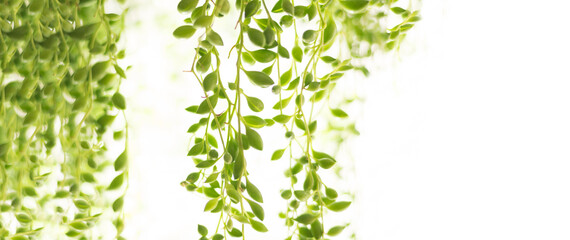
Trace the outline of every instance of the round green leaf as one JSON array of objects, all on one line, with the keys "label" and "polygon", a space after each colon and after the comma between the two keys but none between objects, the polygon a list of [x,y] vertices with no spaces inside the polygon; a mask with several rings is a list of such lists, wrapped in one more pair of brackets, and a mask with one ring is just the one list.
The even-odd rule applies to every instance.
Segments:
[{"label": "round green leaf", "polygon": [[197,6],[198,2],[198,0],[181,0],[178,5],[177,7],[178,11],[183,13],[184,12],[188,12],[195,8]]},{"label": "round green leaf", "polygon": [[277,57],[277,53],[274,52],[269,50],[263,49],[259,49],[261,50],[258,50],[250,52],[254,59],[259,62],[263,63],[267,63],[273,61]]},{"label": "round green leaf", "polygon": [[125,150],[118,156],[114,163],[114,167],[115,171],[119,171],[123,169],[126,166],[127,162],[127,151]]},{"label": "round green leaf", "polygon": [[307,225],[308,225],[315,221],[315,220],[319,217],[310,213],[305,213],[300,215],[296,218],[294,220],[302,224]]},{"label": "round green leaf", "polygon": [[263,203],[263,198],[261,193],[257,187],[251,183],[252,182],[247,181],[246,186],[246,190],[248,194],[249,194],[251,198],[258,202]]},{"label": "round green leaf", "polygon": [[265,37],[263,33],[263,32],[253,28],[249,28],[247,31],[248,36],[251,42],[255,45],[260,46],[258,47],[263,47],[265,43]]},{"label": "round green leaf", "polygon": [[263,142],[261,136],[254,130],[250,128],[246,128],[246,135],[250,146],[258,150],[263,150]]},{"label": "round green leaf", "polygon": [[116,108],[117,107],[118,109],[125,110],[126,108],[126,102],[124,97],[121,93],[117,92],[112,97],[112,101]]},{"label": "round green leaf", "polygon": [[257,116],[251,115],[247,115],[249,116],[244,116],[243,119],[246,125],[253,128],[260,128],[266,125],[266,121],[261,118]]},{"label": "round green leaf", "polygon": [[260,222],[256,221],[252,219],[250,219],[250,222],[253,229],[259,232],[267,232],[268,230],[264,224]]},{"label": "round green leaf", "polygon": [[274,81],[266,74],[262,72],[254,71],[245,71],[245,73],[252,83],[253,83],[258,86],[263,87],[268,87],[274,84]]},{"label": "round green leaf", "polygon": [[203,83],[203,87],[205,91],[210,91],[214,90],[218,83],[218,72],[217,70],[210,73],[204,78]]},{"label": "round green leaf", "polygon": [[175,31],[174,29],[173,35],[177,38],[190,38],[196,31],[196,30],[193,26],[189,25],[179,26]]},{"label": "round green leaf", "polygon": [[255,202],[248,199],[247,200],[255,216],[259,218],[259,219],[263,221],[264,219],[264,210],[260,205]]},{"label": "round green leaf", "polygon": [[262,100],[258,98],[246,96],[247,103],[250,109],[255,112],[260,112],[264,109],[264,105]]},{"label": "round green leaf", "polygon": [[346,201],[338,201],[340,202],[335,202],[331,204],[327,205],[327,209],[328,208],[333,211],[338,212],[342,211],[349,207],[351,203],[352,202]]}]

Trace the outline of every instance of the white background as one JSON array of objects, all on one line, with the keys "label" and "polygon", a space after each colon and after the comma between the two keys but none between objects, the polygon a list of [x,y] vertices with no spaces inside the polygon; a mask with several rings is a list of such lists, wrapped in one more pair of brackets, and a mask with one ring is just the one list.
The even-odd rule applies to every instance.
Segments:
[{"label": "white background", "polygon": [[[404,240],[435,239],[439,240],[498,239],[570,239],[570,33],[567,1],[460,1],[424,0],[422,11],[423,20],[412,31],[400,54],[380,57],[372,67],[377,69],[362,88],[367,100],[356,125],[363,135],[352,143],[355,176],[348,183],[356,190],[357,202],[348,215],[360,240]],[[130,103],[129,115],[131,127],[131,174],[129,198],[126,204],[127,220],[127,236],[131,239],[197,239],[196,223],[217,221],[200,212],[206,200],[198,195],[191,194],[178,185],[192,169],[191,159],[185,157],[189,136],[185,132],[193,120],[183,109],[196,100],[191,96],[196,86],[194,80],[183,72],[189,65],[192,42],[173,40],[170,32],[182,21],[174,17],[177,1],[154,1],[132,9],[133,19],[140,19],[138,26],[127,33],[129,63],[134,65],[123,89]],[[265,193],[268,226],[281,226],[275,215],[285,204],[279,200],[272,174],[254,176]],[[258,167],[282,173],[265,159],[257,161]],[[283,239],[279,232],[272,232],[261,239]]]}]

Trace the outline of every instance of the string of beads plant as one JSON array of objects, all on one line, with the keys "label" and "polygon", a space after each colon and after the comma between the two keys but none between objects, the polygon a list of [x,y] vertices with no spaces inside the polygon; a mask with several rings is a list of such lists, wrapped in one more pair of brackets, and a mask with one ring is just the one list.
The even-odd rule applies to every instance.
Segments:
[{"label": "string of beads plant", "polygon": [[[348,71],[358,71],[368,76],[368,70],[363,66],[355,66],[355,59],[372,56],[375,50],[395,50],[407,33],[421,17],[411,6],[404,8],[396,5],[396,1],[379,0],[373,1],[345,1],[333,0],[295,1],[237,0],[231,3],[226,0],[205,1],[195,0],[181,0],[177,7],[179,12],[190,15],[172,32],[175,37],[185,39],[195,37],[195,52],[189,71],[202,89],[202,101],[185,109],[201,117],[187,129],[193,140],[188,155],[192,157],[197,170],[189,174],[182,184],[187,190],[197,192],[209,198],[204,207],[204,211],[220,215],[217,223],[200,223],[197,229],[201,239],[246,238],[245,228],[251,228],[259,233],[271,230],[263,222],[265,216],[262,193],[248,177],[256,173],[248,171],[248,150],[264,150],[264,141],[284,136],[289,144],[274,151],[267,160],[289,161],[285,174],[290,183],[281,190],[281,197],[287,201],[287,207],[280,215],[288,229],[286,239],[323,239],[339,235],[348,224],[333,226],[327,225],[327,215],[347,209],[352,203],[323,180],[322,175],[337,164],[335,158],[314,145],[314,140],[319,137],[317,118],[321,116],[331,116],[344,119],[349,118],[348,114],[337,106],[333,106],[329,100],[339,80],[351,81],[343,75]],[[283,136],[263,135],[262,129],[271,127],[282,129]],[[231,38],[223,38],[218,29],[226,28],[236,25]],[[271,89],[272,94],[253,96],[257,89]],[[354,127],[335,130],[356,132]],[[221,77],[231,71],[235,73],[234,77]],[[388,25],[389,19],[397,19],[397,23]]]},{"label": "string of beads plant", "polygon": [[[124,119],[125,99],[119,92],[121,81],[126,78],[124,69],[117,62],[124,57],[124,51],[119,49],[118,44],[123,28],[124,12],[120,6],[123,1],[108,3],[102,0],[0,0],[0,7],[0,239],[22,240],[29,239],[119,239],[123,228],[122,204],[127,175],[126,120],[112,124],[116,118]],[[113,137],[117,141],[124,141],[125,147],[123,154],[109,158],[106,143],[111,142]],[[112,223],[117,231],[110,236],[102,230]],[[118,12],[105,11],[107,5],[114,7]]]}]

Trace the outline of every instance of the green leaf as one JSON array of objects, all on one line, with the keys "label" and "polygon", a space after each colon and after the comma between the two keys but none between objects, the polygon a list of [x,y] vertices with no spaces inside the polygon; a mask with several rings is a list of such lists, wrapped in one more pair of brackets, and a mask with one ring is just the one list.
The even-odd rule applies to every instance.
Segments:
[{"label": "green leaf", "polygon": [[124,96],[118,92],[112,96],[112,101],[116,108],[117,107],[118,109],[125,110],[126,108],[126,102]]},{"label": "green leaf", "polygon": [[312,223],[311,224],[311,232],[314,238],[317,239],[321,239],[321,238],[323,235],[324,230],[323,232],[322,224],[317,220],[316,220]]},{"label": "green leaf", "polygon": [[181,26],[174,30],[173,35],[177,38],[188,38],[192,37],[196,30],[193,26],[189,25],[183,25],[185,26]]},{"label": "green leaf", "polygon": [[[75,111],[81,109],[86,105],[87,101],[87,97],[83,96],[76,99],[72,107],[72,110]],[[25,124],[33,122],[36,119],[26,116],[26,118],[24,122]],[[35,113],[36,112],[31,112],[27,114],[31,116],[34,116],[29,114]]]},{"label": "green leaf", "polygon": [[274,84],[274,81],[266,74],[262,72],[254,71],[245,71],[245,73],[252,83],[263,88],[268,87]]},{"label": "green leaf", "polygon": [[276,150],[273,154],[272,153],[271,160],[276,160],[280,159],[283,155],[286,149],[280,149]]},{"label": "green leaf", "polygon": [[309,127],[309,132],[314,133],[316,130],[317,126],[317,122],[316,120],[312,122],[311,122],[308,127]]},{"label": "green leaf", "polygon": [[251,42],[255,45],[260,46],[258,47],[263,47],[266,41],[263,32],[253,28],[249,28],[247,31],[248,36]]},{"label": "green leaf", "polygon": [[211,174],[210,174],[205,181],[205,183],[211,183],[215,181],[219,175],[219,172],[215,172]]},{"label": "green leaf", "polygon": [[307,7],[299,5],[298,5],[294,7],[294,16],[298,18],[300,18],[304,17],[307,13]]},{"label": "green leaf", "polygon": [[[210,105],[211,104],[213,108],[215,108],[216,105],[218,100],[218,95],[214,94],[215,95],[210,96],[204,100],[202,102],[198,107],[196,110],[197,115],[198,114],[202,114],[209,113],[210,111]],[[208,100],[210,103],[208,105]]]},{"label": "green leaf", "polygon": [[204,210],[204,212],[210,211],[214,209],[217,205],[219,200],[218,198],[216,198],[209,200],[206,204]]},{"label": "green leaf", "polygon": [[391,11],[397,14],[402,14],[408,11],[400,7],[394,7],[390,9],[392,10]]},{"label": "green leaf", "polygon": [[307,9],[306,12],[307,10],[307,15],[310,22],[317,14],[317,9],[315,4],[310,4]]},{"label": "green leaf", "polygon": [[283,190],[281,193],[281,197],[286,200],[290,199],[292,197],[292,193],[291,190]]},{"label": "green leaf", "polygon": [[258,202],[263,203],[263,198],[261,193],[257,187],[250,182],[248,180],[246,183],[246,190],[250,197],[254,200]]},{"label": "green leaf", "polygon": [[210,91],[214,90],[218,83],[218,70],[217,70],[210,73],[205,77],[204,78],[203,83],[203,87],[205,91]]},{"label": "green leaf", "polygon": [[304,121],[298,118],[295,118],[294,121],[295,125],[301,130],[306,131],[306,129]]},{"label": "green leaf", "polygon": [[80,175],[80,179],[83,181],[91,183],[95,183],[96,181],[95,177],[91,173],[85,172]]},{"label": "green leaf", "polygon": [[107,189],[109,190],[113,190],[117,189],[122,186],[122,185],[124,181],[124,173],[121,173],[121,174],[115,177],[110,184]]},{"label": "green leaf", "polygon": [[36,191],[33,187],[24,187],[23,190],[24,195],[33,197],[37,197],[38,195]]},{"label": "green leaf", "polygon": [[198,224],[198,233],[203,236],[206,236],[208,234],[208,230],[205,226]]},{"label": "green leaf", "polygon": [[255,216],[257,216],[259,219],[263,221],[264,219],[264,210],[260,205],[255,202],[248,199],[247,200]]},{"label": "green leaf", "polygon": [[334,40],[334,38],[337,32],[336,25],[333,19],[331,17],[327,22],[326,26],[324,30],[323,37],[323,41],[325,45]]},{"label": "green leaf", "polygon": [[4,156],[10,149],[11,147],[9,143],[3,143],[1,144],[0,145],[0,157]]},{"label": "green leaf", "polygon": [[196,168],[208,168],[214,165],[217,162],[214,160],[205,160],[203,161],[202,161],[197,164],[196,163]]},{"label": "green leaf", "polygon": [[75,222],[71,222],[69,225],[74,228],[78,230],[84,230],[88,228],[88,225],[83,221],[73,221]]},{"label": "green leaf", "polygon": [[292,68],[290,68],[290,69],[283,73],[280,78],[279,84],[280,86],[284,86],[288,83],[289,83],[292,77]]},{"label": "green leaf", "polygon": [[[242,52],[242,60],[251,65],[254,65],[256,62],[251,55],[251,54],[246,51],[247,52]],[[235,90],[231,88],[231,87],[229,88],[233,90]]]},{"label": "green leaf", "polygon": [[312,151],[313,153],[313,157],[318,160],[325,159],[329,159],[336,160],[333,157],[323,152],[319,152],[314,150]]},{"label": "green leaf", "polygon": [[284,15],[286,16],[282,16],[280,20],[280,24],[285,27],[290,27],[292,25],[293,21],[293,17],[289,15]]},{"label": "green leaf", "polygon": [[290,98],[283,99],[275,104],[273,107],[273,109],[278,110],[282,108],[288,107],[287,106],[292,98],[293,96],[293,95],[289,97]]},{"label": "green leaf", "polygon": [[86,200],[82,199],[77,199],[75,200],[74,201],[74,205],[79,209],[84,209],[82,210],[90,208],[90,205]]},{"label": "green leaf", "polygon": [[118,65],[116,64],[114,64],[114,68],[116,73],[122,78],[125,79],[126,77],[125,71]]},{"label": "green leaf", "polygon": [[246,224],[250,224],[249,219],[246,217],[242,215],[236,214],[232,216],[233,218],[237,220],[241,223]]},{"label": "green leaf", "polygon": [[273,66],[273,64],[263,69],[262,72],[268,75],[270,75],[272,72],[274,64]]},{"label": "green leaf", "polygon": [[338,225],[340,226],[335,226],[329,229],[329,232],[328,230],[327,235],[332,236],[336,236],[342,232],[345,228],[347,226],[342,226]]},{"label": "green leaf", "polygon": [[313,42],[316,38],[318,34],[316,31],[312,30],[306,30],[303,34],[302,36],[303,40],[305,43],[309,43]]},{"label": "green leaf", "polygon": [[300,190],[295,190],[294,193],[295,197],[301,201],[303,201],[307,200],[310,195],[306,191]]},{"label": "green leaf", "polygon": [[264,224],[260,222],[256,221],[252,219],[250,219],[250,222],[253,229],[259,232],[267,232],[268,230]]},{"label": "green leaf", "polygon": [[[99,27],[101,23],[97,22],[99,23],[94,23],[81,26],[72,31],[69,35],[73,38],[80,40],[82,40],[89,39],[95,32]],[[16,31],[16,29],[13,30]]]},{"label": "green leaf", "polygon": [[29,223],[33,220],[32,219],[28,214],[24,213],[20,213],[16,215],[16,218],[19,222],[24,223]]},{"label": "green leaf", "polygon": [[112,207],[112,208],[114,212],[117,212],[122,209],[124,202],[123,196],[122,196],[118,198],[113,202]]},{"label": "green leaf", "polygon": [[326,63],[332,63],[338,60],[330,56],[324,56],[320,58]]},{"label": "green leaf", "polygon": [[110,65],[110,62],[108,61],[100,61],[102,62],[98,62],[93,65],[91,71],[91,76],[93,80],[99,80],[106,72],[106,71]]},{"label": "green leaf", "polygon": [[342,110],[337,108],[335,109],[330,109],[331,113],[335,116],[340,118],[344,118],[348,117],[348,114]]},{"label": "green leaf", "polygon": [[265,44],[264,46],[271,48],[272,48],[277,45],[275,42],[275,32],[269,27],[267,27],[263,32],[265,39]]},{"label": "green leaf", "polygon": [[200,27],[204,28],[208,27],[212,24],[213,20],[213,16],[199,16],[194,23],[195,28],[196,27]]},{"label": "green leaf", "polygon": [[258,150],[263,150],[263,142],[261,136],[254,130],[250,128],[246,128],[246,133],[248,141],[251,147]]},{"label": "green leaf", "polygon": [[198,0],[181,0],[178,5],[177,7],[178,11],[182,13],[187,12],[189,12],[197,6],[198,2]]},{"label": "green leaf", "polygon": [[303,52],[301,48],[297,45],[295,45],[292,50],[292,54],[295,61],[300,62],[302,62],[303,56]]},{"label": "green leaf", "polygon": [[262,100],[258,98],[255,97],[245,96],[247,101],[247,103],[250,109],[255,112],[260,112],[264,109],[264,105]]},{"label": "green leaf", "polygon": [[330,188],[326,188],[325,192],[327,197],[332,198],[330,199],[334,199],[338,197],[338,193],[334,189]]},{"label": "green leaf", "polygon": [[284,124],[288,123],[292,116],[290,116],[281,114],[276,116],[272,119],[279,123]]},{"label": "green leaf", "polygon": [[289,51],[284,47],[280,45],[278,47],[278,53],[280,57],[281,55],[281,57],[289,59],[290,57]]},{"label": "green leaf", "polygon": [[242,232],[236,228],[233,228],[232,230],[228,232],[229,235],[233,237],[240,237],[242,236]]},{"label": "green leaf", "polygon": [[197,70],[202,73],[207,72],[211,64],[211,53],[209,52],[207,53],[201,57],[200,58],[196,63],[196,70]]},{"label": "green leaf", "polygon": [[215,234],[212,238],[212,240],[223,240],[224,238],[225,237],[221,234]]},{"label": "green leaf", "polygon": [[292,15],[294,14],[294,8],[290,0],[282,0],[282,7],[283,11]]},{"label": "green leaf", "polygon": [[243,176],[245,168],[246,165],[244,156],[243,155],[243,151],[240,150],[235,160],[234,161],[234,166],[233,171],[234,179],[238,179],[242,177],[240,176]]},{"label": "green leaf", "polygon": [[235,190],[232,186],[230,189],[230,187],[226,189],[226,192],[227,194],[233,201],[238,202],[240,201],[241,197],[241,195],[239,194],[237,190]]},{"label": "green leaf", "polygon": [[188,156],[194,156],[198,155],[202,153],[204,147],[204,143],[202,142],[198,142],[200,143],[195,144],[189,151],[187,155]]},{"label": "green leaf", "polygon": [[263,49],[259,49],[261,50],[257,50],[250,52],[254,59],[259,62],[263,63],[267,63],[272,61],[277,57],[277,53],[274,52],[269,50]]},{"label": "green leaf", "polygon": [[213,135],[209,134],[207,134],[207,140],[208,144],[214,147],[214,148],[218,148],[218,144],[216,139]]},{"label": "green leaf", "polygon": [[308,191],[313,188],[314,180],[312,174],[307,174],[305,180],[303,184],[303,189],[306,191]]},{"label": "green leaf", "polygon": [[253,115],[243,116],[243,120],[247,126],[254,128],[261,128],[265,126],[266,124],[265,120],[257,116]]},{"label": "green leaf", "polygon": [[33,13],[37,13],[41,12],[45,4],[44,0],[31,0],[29,5],[28,6],[28,10]]},{"label": "green leaf", "polygon": [[125,150],[118,156],[114,163],[114,167],[115,171],[117,171],[121,170],[126,166],[127,162],[127,151]]},{"label": "green leaf", "polygon": [[333,211],[338,212],[342,211],[349,207],[351,203],[352,202],[346,201],[339,201],[331,204],[327,205],[327,209],[328,208]]},{"label": "green leaf", "polygon": [[200,173],[198,172],[192,172],[194,173],[190,173],[187,177],[186,180],[192,183],[196,182],[198,179],[200,175]]},{"label": "green leaf", "polygon": [[341,0],[340,3],[346,8],[353,11],[358,11],[364,8],[368,5],[369,1],[365,0]]},{"label": "green leaf", "polygon": [[223,41],[220,35],[214,31],[210,29],[207,34],[206,37],[207,40],[211,43],[218,46],[223,46]]},{"label": "green leaf", "polygon": [[247,18],[251,17],[256,14],[260,7],[260,3],[258,0],[254,0],[249,2],[248,2],[245,8],[244,12],[244,16]]},{"label": "green leaf", "polygon": [[302,224],[307,225],[308,225],[315,221],[315,220],[319,217],[310,213],[305,213],[300,215],[296,218],[294,220]]},{"label": "green leaf", "polygon": [[309,238],[313,238],[314,240],[313,235],[310,229],[306,227],[299,227],[299,234],[304,237]]},{"label": "green leaf", "polygon": [[306,87],[311,83],[312,83],[313,79],[313,75],[310,71],[309,73],[306,73],[303,81],[303,86]]},{"label": "green leaf", "polygon": [[332,167],[336,162],[335,160],[329,158],[325,158],[323,159],[317,160],[319,166],[325,169],[328,169]]}]

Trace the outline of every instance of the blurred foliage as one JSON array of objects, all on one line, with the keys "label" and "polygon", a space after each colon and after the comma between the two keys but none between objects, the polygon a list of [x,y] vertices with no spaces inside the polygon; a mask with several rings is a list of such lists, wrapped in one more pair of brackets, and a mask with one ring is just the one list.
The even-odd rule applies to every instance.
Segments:
[{"label": "blurred foliage", "polygon": [[[120,83],[125,77],[125,70],[118,65],[117,61],[124,57],[124,51],[117,46],[123,26],[125,11],[114,13],[105,11],[105,0],[0,0],[0,167],[0,239],[100,239],[105,232],[101,230],[106,221],[116,226],[116,239],[120,236],[123,227],[122,212],[122,190],[126,182],[127,150],[113,162],[107,158],[105,140],[114,121],[126,107],[125,99],[119,92]],[[117,140],[125,139],[126,127],[121,124],[112,135]],[[111,168],[118,172],[114,181],[102,178]]]}]

